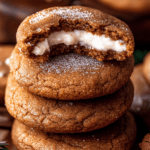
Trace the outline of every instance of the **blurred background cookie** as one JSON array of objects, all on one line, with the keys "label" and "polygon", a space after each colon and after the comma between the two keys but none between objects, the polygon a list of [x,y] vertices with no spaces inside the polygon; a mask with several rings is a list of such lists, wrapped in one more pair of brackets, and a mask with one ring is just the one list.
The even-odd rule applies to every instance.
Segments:
[{"label": "blurred background cookie", "polygon": [[112,1],[110,0],[81,0],[81,4],[86,6],[96,8],[107,13],[117,17],[126,22],[129,26],[134,34],[135,40],[138,43],[136,44],[141,44],[150,42],[150,30],[149,26],[150,22],[150,1],[148,0],[121,0],[123,1],[117,0]]},{"label": "blurred background cookie", "polygon": [[133,150],[137,150],[140,149],[139,144],[140,143],[141,143],[143,138],[145,134],[149,132],[150,124],[150,119],[149,121],[150,115],[150,88],[146,80],[143,75],[143,64],[140,64],[134,67],[134,69],[133,74],[132,72],[131,80],[134,86],[134,95],[133,102],[130,108],[130,111],[134,114],[135,120],[137,124],[137,137]]},{"label": "blurred background cookie", "polygon": [[70,4],[71,2],[71,0],[0,0],[0,17],[1,15],[0,24],[0,43],[15,43],[16,41],[16,32],[19,25],[22,21],[23,19],[32,14],[45,8],[56,6],[65,6]]},{"label": "blurred background cookie", "polygon": [[9,128],[11,128],[13,122],[13,118],[12,117],[8,112],[5,107],[0,107],[0,128],[4,127],[2,128],[6,127]]},{"label": "blurred background cookie", "polygon": [[0,55],[1,53],[0,58],[0,105],[4,105],[4,101],[5,89],[7,81],[7,77],[10,71],[9,70],[9,58],[14,47],[15,46],[9,45],[7,45],[3,46],[5,45],[0,45]]},{"label": "blurred background cookie", "polygon": [[144,76],[150,86],[150,52],[145,56],[143,64],[143,72]]},{"label": "blurred background cookie", "polygon": [[5,146],[10,149],[12,150],[16,150],[13,148],[15,148],[12,142],[11,137],[11,128],[13,121],[13,119],[11,115],[9,114],[4,106],[3,106],[1,107],[0,108],[0,147],[1,149],[1,145]]}]

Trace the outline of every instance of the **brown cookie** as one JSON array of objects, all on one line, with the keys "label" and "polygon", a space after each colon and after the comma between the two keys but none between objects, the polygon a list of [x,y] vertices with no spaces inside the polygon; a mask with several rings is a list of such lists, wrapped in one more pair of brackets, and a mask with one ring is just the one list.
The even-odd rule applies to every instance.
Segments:
[{"label": "brown cookie", "polygon": [[46,9],[26,18],[21,24],[18,29],[17,34],[17,42],[19,50],[24,54],[29,57],[36,58],[35,60],[39,62],[49,60],[49,56],[50,57],[61,54],[72,52],[83,55],[87,55],[97,59],[101,61],[106,60],[110,60],[114,59],[122,61],[132,56],[134,49],[134,39],[131,31],[125,23],[118,19],[114,17],[104,13],[98,10],[86,7],[80,6],[72,6],[70,7],[55,7]]},{"label": "brown cookie", "polygon": [[36,62],[32,59],[30,59],[21,54],[20,53],[16,45],[16,47],[12,54],[10,61],[10,67],[14,77],[17,82],[22,86],[32,93],[38,95],[50,98],[65,100],[73,100],[88,99],[98,97],[105,95],[110,94],[116,91],[122,87],[128,81],[133,69],[134,61],[133,57],[129,58],[125,61],[119,62],[115,61],[109,61],[101,62],[97,60],[87,56],[83,56],[73,53],[62,55],[56,56],[50,59],[49,62],[41,63]]},{"label": "brown cookie", "polygon": [[0,23],[0,43],[16,43],[16,32],[18,27],[23,20],[23,19],[32,14],[36,12],[49,7],[58,6],[63,6],[70,5],[71,1],[72,0],[0,0],[0,18],[1,16]]},{"label": "brown cookie", "polygon": [[148,44],[148,42],[150,42],[150,2],[149,0],[81,0],[81,4],[86,6],[98,9],[116,17],[126,22],[130,28],[134,36],[136,44],[141,45]]},{"label": "brown cookie", "polygon": [[[11,130],[9,129],[0,128],[0,149],[3,150],[4,150],[4,148],[4,147],[7,148],[10,150],[16,150],[16,148],[12,142],[11,137]],[[5,146],[3,147],[1,146]]]},{"label": "brown cookie", "polygon": [[143,64],[143,72],[144,76],[149,84],[150,86],[150,52],[145,56]]},{"label": "brown cookie", "polygon": [[149,121],[150,115],[150,87],[145,79],[143,75],[143,64],[138,64],[140,65],[135,66],[133,73],[132,72],[131,80],[134,86],[134,99],[130,109],[135,115],[139,117],[139,119],[143,119],[142,120],[146,125],[149,129],[150,127],[150,119]]},{"label": "brown cookie", "polygon": [[105,150],[130,150],[134,142],[136,135],[136,125],[133,117],[130,113],[126,113],[123,117],[114,123],[107,127],[102,129],[93,131],[93,132],[74,134],[54,134],[50,133],[50,134],[24,126],[24,125],[16,121],[14,122],[12,130],[12,138],[14,143],[18,149],[30,149],[34,150],[45,149],[58,150],[56,149],[67,150],[96,150],[100,149]]},{"label": "brown cookie", "polygon": [[150,9],[149,11],[150,5],[150,1],[146,0],[120,0],[122,1],[118,0],[112,0],[114,1],[108,0],[81,0],[81,3],[88,6],[102,10],[106,11],[106,12],[119,17],[121,16],[121,17],[123,16],[127,18],[135,17],[136,16],[141,15],[145,15],[150,14]]},{"label": "brown cookie", "polygon": [[[8,129],[1,129],[0,127],[0,142],[3,141],[5,141],[8,136],[10,132],[10,130]],[[0,143],[0,145],[1,145],[1,144]]]},{"label": "brown cookie", "polygon": [[133,99],[133,87],[130,81],[123,87],[119,90],[113,94],[102,97],[93,99],[76,101],[64,101],[49,99],[34,95],[28,92],[24,88],[20,87],[13,79],[11,74],[8,79],[8,83],[6,91],[6,95],[5,100],[6,106],[10,114],[19,121],[28,126],[54,133],[72,133],[85,132],[94,130],[102,128],[110,124],[115,121],[124,114],[126,110],[130,107]]},{"label": "brown cookie", "polygon": [[0,127],[9,127],[9,129],[12,125],[13,121],[13,119],[8,112],[5,107],[0,107]]},{"label": "brown cookie", "polygon": [[150,150],[150,133],[148,133],[148,135],[147,133],[143,139],[142,143],[140,144],[141,150]]},{"label": "brown cookie", "polygon": [[9,58],[14,47],[15,46],[9,45],[4,46],[0,45],[0,55],[1,53],[0,58],[0,105],[4,105],[4,98],[5,90],[7,79],[7,77],[9,73]]}]

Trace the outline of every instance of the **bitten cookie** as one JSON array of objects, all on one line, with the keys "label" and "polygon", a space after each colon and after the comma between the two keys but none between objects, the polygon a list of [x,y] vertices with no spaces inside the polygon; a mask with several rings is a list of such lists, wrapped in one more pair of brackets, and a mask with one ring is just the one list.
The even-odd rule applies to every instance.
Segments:
[{"label": "bitten cookie", "polygon": [[72,52],[83,55],[87,55],[97,59],[101,61],[106,60],[110,60],[114,59],[122,61],[132,56],[134,49],[134,39],[132,33],[129,28],[125,23],[118,19],[114,17],[104,13],[98,10],[81,6],[72,6],[70,7],[55,7],[46,9],[26,18],[21,24],[18,29],[17,34],[17,42],[19,50],[25,55],[29,57],[36,58],[35,60],[39,62],[49,60],[49,57],[56,55]]},{"label": "bitten cookie", "polygon": [[140,143],[141,150],[150,150],[150,133],[149,133],[145,135],[143,139],[141,145]]},{"label": "bitten cookie", "polygon": [[144,76],[149,84],[150,86],[150,51],[145,57],[143,63],[143,72]]},{"label": "bitten cookie", "polygon": [[50,98],[65,100],[73,100],[88,99],[110,94],[116,91],[122,87],[128,81],[133,70],[134,65],[134,61],[133,57],[129,58],[125,61],[117,62],[119,61],[109,61],[101,62],[97,60],[87,56],[83,56],[73,53],[68,53],[70,54],[56,56],[50,59],[48,62],[42,63],[35,62],[33,59],[30,59],[21,54],[16,46],[15,50],[14,50],[10,59],[10,66],[13,76],[18,83],[26,89],[32,93],[38,95]]},{"label": "bitten cookie", "polygon": [[123,87],[119,90],[113,94],[102,97],[93,99],[76,101],[63,101],[51,99],[47,99],[39,96],[34,95],[28,92],[23,88],[21,87],[13,80],[10,74],[8,81],[5,100],[6,106],[10,114],[19,121],[28,126],[43,130],[47,132],[56,133],[69,133],[86,132],[102,128],[110,124],[115,121],[124,114],[126,110],[130,107],[133,99],[133,87],[130,81]]},{"label": "bitten cookie", "polygon": [[9,45],[5,46],[0,45],[0,55],[1,53],[0,58],[0,105],[4,105],[4,98],[5,90],[7,79],[7,77],[9,73],[9,58],[14,47],[14,46]]},{"label": "bitten cookie", "polygon": [[136,125],[133,117],[130,113],[126,113],[123,117],[114,123],[107,127],[102,129],[93,131],[93,132],[74,134],[54,134],[50,133],[50,134],[31,128],[29,128],[20,123],[16,121],[14,123],[12,130],[12,138],[14,143],[18,149],[30,149],[34,150],[45,149],[58,150],[56,149],[67,150],[96,150],[100,149],[105,150],[130,150],[134,142],[136,135]]}]

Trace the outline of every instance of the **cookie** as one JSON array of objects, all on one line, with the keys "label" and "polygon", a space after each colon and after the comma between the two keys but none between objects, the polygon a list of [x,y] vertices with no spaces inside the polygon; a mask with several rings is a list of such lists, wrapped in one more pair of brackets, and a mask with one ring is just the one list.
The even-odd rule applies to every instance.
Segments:
[{"label": "cookie", "polygon": [[23,20],[28,16],[41,10],[49,7],[58,6],[63,6],[70,5],[71,1],[72,0],[10,0],[0,0],[0,7],[1,5],[0,14],[1,17],[0,22],[0,43],[16,43],[16,32],[18,27]]},{"label": "cookie", "polygon": [[126,113],[126,115],[114,123],[107,127],[102,129],[93,131],[93,132],[74,134],[57,134],[47,133],[27,127],[20,123],[16,121],[14,122],[12,130],[12,138],[14,143],[18,149],[33,149],[31,150],[38,149],[48,149],[55,150],[59,149],[64,150],[95,150],[102,149],[109,150],[113,149],[114,150],[130,150],[134,142],[136,135],[136,125],[133,117],[130,113]]},{"label": "cookie", "polygon": [[150,86],[150,52],[145,56],[143,64],[143,72],[144,76],[149,84]]},{"label": "cookie", "polygon": [[125,20],[129,20],[134,19],[139,16],[144,15],[149,15],[150,13],[150,9],[149,11],[150,6],[150,2],[147,0],[142,0],[144,1],[138,0],[121,0],[123,1],[117,0],[112,1],[108,0],[81,0],[82,5],[85,5],[90,7],[95,8],[102,10],[107,13],[111,14],[118,17],[124,18]]},{"label": "cookie", "polygon": [[[0,128],[0,149],[1,149],[5,150],[3,149],[6,148],[6,150],[8,149],[13,150],[17,150],[13,143],[12,144],[11,135],[11,130],[9,129]],[[3,146],[5,147],[2,147]]]},{"label": "cookie", "polygon": [[141,145],[140,143],[141,150],[150,150],[150,133],[149,133],[145,135],[143,139]]},{"label": "cookie", "polygon": [[105,127],[115,121],[124,114],[126,110],[130,107],[133,99],[133,87],[130,81],[123,87],[119,90],[113,94],[102,97],[93,99],[76,101],[65,101],[44,98],[39,96],[34,95],[30,93],[20,86],[13,80],[12,75],[10,75],[8,81],[5,100],[6,106],[10,114],[19,121],[28,126],[54,133],[70,133],[85,132],[94,130]]},{"label": "cookie", "polygon": [[88,99],[110,94],[116,91],[122,87],[128,81],[133,69],[134,61],[133,57],[129,58],[125,61],[117,62],[119,61],[109,61],[101,62],[97,60],[87,56],[83,56],[73,53],[68,53],[70,54],[56,56],[50,59],[48,62],[42,63],[35,62],[34,59],[30,59],[21,54],[16,45],[16,47],[12,54],[10,61],[10,67],[14,77],[17,82],[26,89],[32,93],[38,95],[50,98],[65,100],[73,100]]},{"label": "cookie", "polygon": [[11,128],[13,121],[13,119],[8,112],[5,107],[0,107],[0,127],[4,127]]},{"label": "cookie", "polygon": [[[0,142],[3,141],[5,141],[8,136],[10,132],[10,130],[8,129],[0,129]],[[0,145],[1,145],[1,144],[0,143]]]},{"label": "cookie", "polygon": [[5,90],[7,79],[7,77],[9,73],[9,58],[14,47],[15,46],[9,45],[4,46],[0,45],[0,54],[1,52],[0,59],[0,105],[4,105],[4,98]]},{"label": "cookie", "polygon": [[107,0],[81,0],[81,4],[86,6],[98,9],[116,17],[126,22],[130,28],[134,36],[136,45],[140,45],[145,46],[146,43],[148,45],[150,41],[150,27],[149,29],[150,23],[150,1],[148,0],[120,0],[113,0],[115,1]]},{"label": "cookie", "polygon": [[135,67],[131,77],[131,80],[134,86],[134,97],[133,102],[131,106],[130,111],[135,114],[138,118],[139,120],[140,118],[149,129],[150,127],[150,119],[149,121],[150,113],[150,87],[147,82],[143,75],[143,64],[140,64],[136,66]]},{"label": "cookie", "polygon": [[87,55],[92,57],[100,61],[116,59],[117,60],[122,61],[132,56],[134,49],[134,39],[131,31],[127,25],[120,20],[114,17],[104,13],[98,10],[86,7],[80,6],[71,6],[69,7],[55,7],[46,9],[26,18],[21,24],[18,29],[17,34],[17,42],[20,52],[27,56],[35,59],[35,61],[42,62],[47,60],[53,56],[67,53],[72,52],[82,55]]}]

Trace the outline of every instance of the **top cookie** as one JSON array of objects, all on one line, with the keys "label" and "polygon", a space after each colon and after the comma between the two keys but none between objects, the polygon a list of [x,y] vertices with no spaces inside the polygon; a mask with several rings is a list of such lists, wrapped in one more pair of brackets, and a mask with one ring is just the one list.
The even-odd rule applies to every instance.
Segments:
[{"label": "top cookie", "polygon": [[70,52],[74,52],[78,54],[87,55],[97,59],[99,61],[115,59],[121,61],[125,60],[127,57],[131,57],[133,53],[134,49],[134,39],[131,31],[125,23],[114,17],[95,9],[79,6],[72,6],[70,7],[55,7],[46,9],[30,16],[25,19],[21,24],[18,29],[17,34],[17,43],[20,51],[26,55],[35,59],[36,61],[41,62],[49,60],[49,57]]}]

